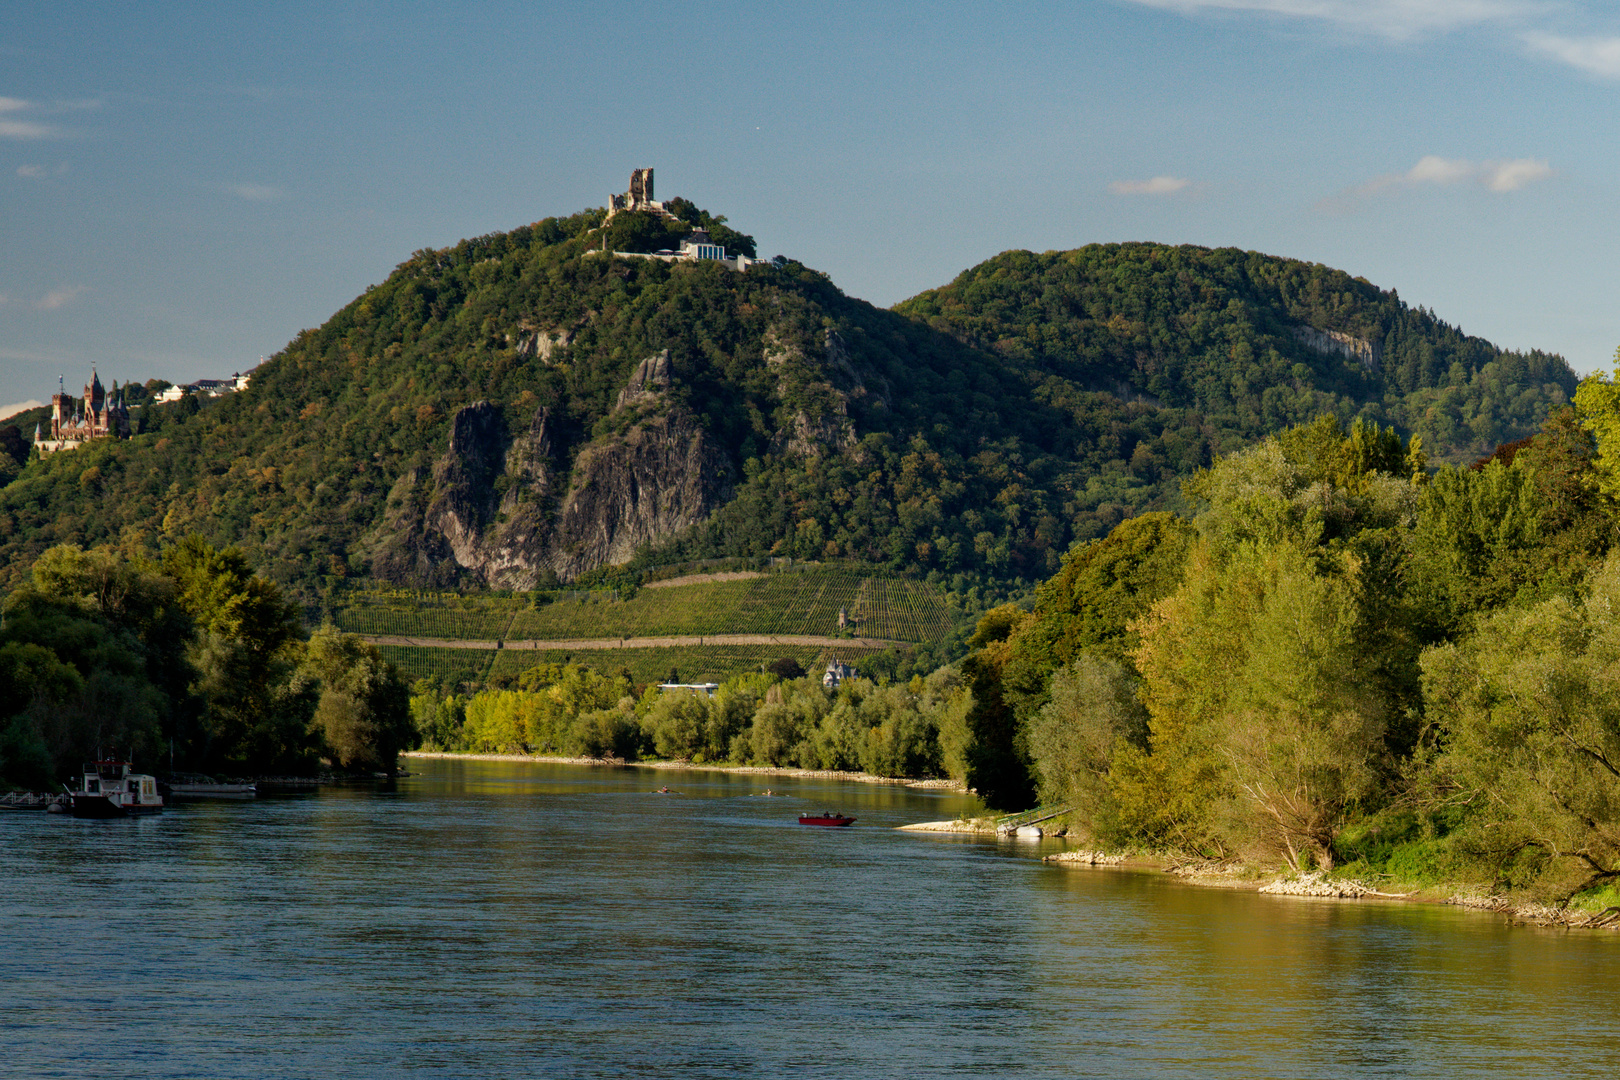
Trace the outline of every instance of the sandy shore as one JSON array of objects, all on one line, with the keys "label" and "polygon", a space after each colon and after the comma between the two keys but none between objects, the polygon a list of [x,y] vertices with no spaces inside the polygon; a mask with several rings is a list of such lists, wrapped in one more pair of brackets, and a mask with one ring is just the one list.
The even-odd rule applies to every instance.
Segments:
[{"label": "sandy shore", "polygon": [[913,788],[964,791],[964,786],[960,782],[947,779],[912,779],[885,777],[856,772],[756,766],[697,765],[680,761],[654,761],[628,762],[617,759],[588,758],[560,756],[450,752],[407,751],[399,756],[426,759],[451,759],[489,761],[508,761],[685,771],[712,771],[736,774],[821,779],[835,779],[874,784],[901,786]]}]

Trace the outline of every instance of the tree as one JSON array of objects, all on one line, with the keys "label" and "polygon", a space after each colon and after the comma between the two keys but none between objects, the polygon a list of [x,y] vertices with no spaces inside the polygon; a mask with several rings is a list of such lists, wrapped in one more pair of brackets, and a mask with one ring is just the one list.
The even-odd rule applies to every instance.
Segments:
[{"label": "tree", "polygon": [[216,549],[194,534],[163,552],[162,569],[174,583],[176,604],[193,619],[196,634],[187,655],[198,674],[193,688],[204,703],[194,751],[204,768],[296,772],[307,768],[313,750],[308,723],[314,703],[314,689],[295,675],[303,623],[297,607],[284,599],[278,586],[255,574],[245,555],[237,548]]},{"label": "tree", "polygon": [[1592,581],[1589,595],[1580,603],[1559,595],[1530,607],[1494,612],[1466,640],[1433,648],[1423,656],[1425,701],[1438,738],[1432,767],[1450,801],[1472,809],[1465,838],[1473,850],[1486,858],[1500,879],[1565,901],[1585,889],[1620,878],[1620,614],[1620,555],[1611,555]]},{"label": "tree", "polygon": [[303,667],[308,676],[319,681],[319,695],[313,722],[334,764],[346,769],[396,770],[398,753],[409,745],[412,734],[409,693],[392,664],[387,663],[375,647],[328,625],[317,630],[310,638]]},{"label": "tree", "polygon": [[1117,818],[1109,785],[1109,774],[1116,749],[1121,743],[1146,751],[1148,740],[1148,714],[1138,699],[1138,682],[1112,657],[1083,654],[1052,676],[1050,698],[1028,725],[1027,740],[1042,804],[1068,804],[1075,807],[1070,819],[1086,828],[1095,837],[1110,830]]},{"label": "tree", "polygon": [[1582,424],[1596,439],[1597,456],[1594,463],[1600,489],[1612,499],[1620,499],[1620,349],[1616,349],[1614,378],[1607,378],[1596,371],[1581,382],[1574,396],[1574,403]]}]

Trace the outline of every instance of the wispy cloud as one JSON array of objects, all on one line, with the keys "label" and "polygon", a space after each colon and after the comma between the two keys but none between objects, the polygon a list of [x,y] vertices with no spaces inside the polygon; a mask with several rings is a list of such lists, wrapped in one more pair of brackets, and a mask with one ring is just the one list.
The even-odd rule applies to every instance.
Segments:
[{"label": "wispy cloud", "polygon": [[1527,158],[1494,160],[1480,162],[1429,155],[1422,158],[1407,172],[1381,175],[1319,202],[1318,209],[1341,212],[1357,209],[1368,198],[1424,187],[1447,187],[1474,183],[1494,193],[1514,192],[1554,175],[1547,161]]},{"label": "wispy cloud", "polygon": [[226,186],[226,190],[230,193],[245,200],[254,201],[272,201],[285,197],[282,189],[276,186],[256,183],[239,183]]},{"label": "wispy cloud", "polygon": [[32,179],[44,179],[49,177],[65,175],[69,170],[69,166],[65,163],[61,163],[53,168],[36,164],[27,164],[17,167],[16,176]]},{"label": "wispy cloud", "polygon": [[1192,182],[1187,179],[1168,176],[1159,176],[1144,180],[1120,180],[1109,184],[1109,191],[1116,195],[1141,195],[1160,196],[1174,194],[1190,187]]},{"label": "wispy cloud", "polygon": [[49,292],[33,305],[38,309],[47,311],[60,309],[71,302],[86,290],[84,286],[63,286]]},{"label": "wispy cloud", "polygon": [[38,102],[14,97],[0,96],[0,138],[25,139],[41,139],[62,137],[70,133],[57,126],[34,118],[38,116],[99,108],[102,103],[99,99],[56,100],[49,102]]},{"label": "wispy cloud", "polygon": [[35,104],[23,99],[0,96],[0,138],[27,139],[47,138],[57,134],[52,127],[32,120],[15,118],[15,114],[27,113],[38,108]]},{"label": "wispy cloud", "polygon": [[1551,5],[1530,0],[1131,0],[1136,3],[1192,14],[1213,11],[1253,12],[1322,21],[1356,31],[1372,33],[1395,39],[1404,39],[1427,32],[1450,30],[1472,25],[1518,19],[1546,9]]},{"label": "wispy cloud", "polygon": [[1567,37],[1553,34],[1536,32],[1523,35],[1523,40],[1535,51],[1581,70],[1606,78],[1620,78],[1620,37]]},{"label": "wispy cloud", "polygon": [[[1353,33],[1369,34],[1399,41],[1471,27],[1491,27],[1517,46],[1600,78],[1620,80],[1620,35],[1589,32],[1594,20],[1606,17],[1613,23],[1613,13],[1588,0],[1125,0],[1131,3],[1179,12],[1189,16],[1214,13],[1249,13],[1315,22]],[[1563,32],[1577,25],[1588,32]]]}]

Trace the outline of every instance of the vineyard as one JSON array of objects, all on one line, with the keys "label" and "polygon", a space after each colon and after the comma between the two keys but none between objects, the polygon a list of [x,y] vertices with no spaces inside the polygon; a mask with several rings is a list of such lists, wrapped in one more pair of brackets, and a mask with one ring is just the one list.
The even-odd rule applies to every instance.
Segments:
[{"label": "vineyard", "polygon": [[481,682],[486,676],[492,660],[500,654],[493,650],[486,650],[380,645],[378,647],[384,658],[397,666],[408,683],[423,678],[440,678],[450,684]]},{"label": "vineyard", "polygon": [[787,656],[797,660],[806,671],[818,676],[834,657],[855,665],[870,650],[797,646],[709,645],[579,651],[570,653],[541,649],[504,649],[495,653],[494,663],[484,678],[518,674],[537,664],[571,662],[585,665],[605,674],[615,674],[622,668],[628,669],[632,682],[639,684],[662,682],[674,671],[682,682],[720,682],[739,674],[759,671],[763,665]]},{"label": "vineyard", "polygon": [[336,610],[334,619],[338,628],[347,633],[437,638],[455,640],[496,640],[505,637],[515,615],[528,606],[527,599],[434,594],[392,593],[373,592],[356,594],[351,604]]},{"label": "vineyard", "polygon": [[[936,640],[950,633],[951,617],[940,591],[925,583],[877,576],[846,569],[815,568],[773,573],[747,580],[711,581],[665,588],[646,588],[627,601],[610,591],[564,593],[551,602],[534,605],[526,598],[459,596],[452,594],[355,593],[335,615],[340,630],[359,634],[469,640],[548,640],[729,634],[808,635],[832,636],[844,633],[913,643]],[[840,610],[847,614],[845,632],[837,625]]]}]

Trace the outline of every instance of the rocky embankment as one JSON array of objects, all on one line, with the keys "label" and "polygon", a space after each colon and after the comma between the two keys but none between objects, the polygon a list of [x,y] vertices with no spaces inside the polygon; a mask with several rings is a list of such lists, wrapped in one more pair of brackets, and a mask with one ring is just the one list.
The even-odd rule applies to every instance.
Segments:
[{"label": "rocky embankment", "polygon": [[1045,856],[1042,861],[1046,863],[1093,866],[1112,866],[1124,864],[1127,860],[1127,855],[1089,850],[1075,850],[1056,853]]}]

